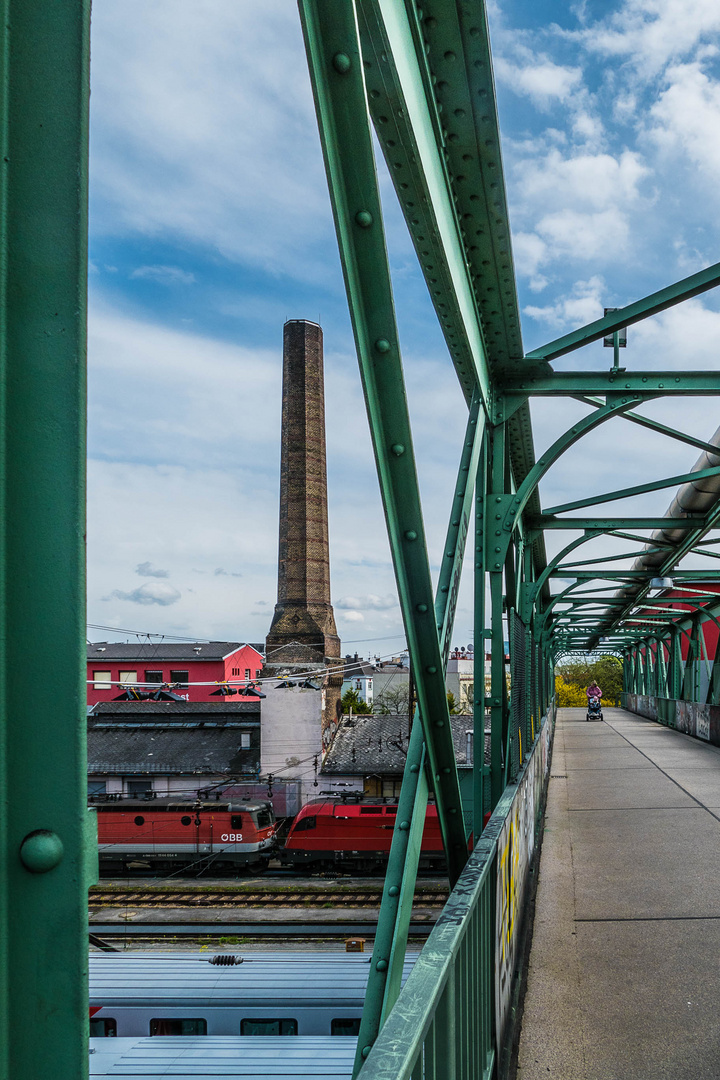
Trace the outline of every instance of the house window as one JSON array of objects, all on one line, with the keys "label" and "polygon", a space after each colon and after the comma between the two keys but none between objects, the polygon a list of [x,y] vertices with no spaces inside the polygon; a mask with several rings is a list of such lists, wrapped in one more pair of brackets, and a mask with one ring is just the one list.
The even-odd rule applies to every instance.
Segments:
[{"label": "house window", "polygon": [[163,681],[163,670],[145,670],[145,683],[156,683],[161,684]]},{"label": "house window", "polygon": [[251,669],[245,669],[245,676],[244,674],[245,679],[250,679],[251,677]]},{"label": "house window", "polygon": [[93,671],[94,688],[95,690],[104,689],[112,689],[111,675],[111,671]]},{"label": "house window", "polygon": [[122,685],[132,685],[136,684],[138,680],[137,675],[137,671],[121,671],[119,673],[119,683]]},{"label": "house window", "polygon": [[104,795],[107,791],[107,786],[106,781],[94,780],[88,780],[88,795],[91,796]]},{"label": "house window", "polygon": [[259,679],[261,675],[261,669],[256,669],[255,675],[256,679]]},{"label": "house window", "polygon": [[189,673],[187,670],[183,671],[177,670],[170,670],[170,679],[171,683],[183,685],[187,685],[189,681]]},{"label": "house window", "polygon": [[241,732],[241,742],[240,749],[251,749],[251,732]]}]

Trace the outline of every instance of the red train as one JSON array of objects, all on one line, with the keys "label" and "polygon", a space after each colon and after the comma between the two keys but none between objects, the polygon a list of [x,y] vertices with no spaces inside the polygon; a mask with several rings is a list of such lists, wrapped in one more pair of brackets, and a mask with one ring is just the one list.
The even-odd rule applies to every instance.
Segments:
[{"label": "red train", "polygon": [[264,801],[243,802],[235,800],[182,802],[170,797],[150,800],[126,800],[95,804],[97,812],[100,870],[107,873],[122,873],[147,866],[158,871],[189,867],[217,871],[232,869],[260,873],[267,869],[270,857],[275,854],[277,825],[271,803]]},{"label": "red train", "polygon": [[[284,844],[280,844],[271,802],[213,801],[181,802],[171,798],[148,800],[124,800],[97,804],[100,869],[107,874],[122,874],[148,868],[159,872],[186,869],[215,873],[230,870],[262,873],[268,866],[270,858],[279,858],[284,865],[304,871],[344,870],[355,872],[381,871],[387,863],[398,804],[375,799],[325,800],[307,804],[292,822]],[[419,868],[442,871],[446,867],[436,806],[428,805]]]},{"label": "red train", "polygon": [[[397,813],[397,804],[368,801],[349,802],[333,800],[309,803],[299,813],[293,823],[279,856],[282,862],[297,869],[328,870],[345,868],[363,872],[382,870],[386,865]],[[445,861],[437,810],[433,803],[427,809],[419,867],[423,869],[444,869]]]}]

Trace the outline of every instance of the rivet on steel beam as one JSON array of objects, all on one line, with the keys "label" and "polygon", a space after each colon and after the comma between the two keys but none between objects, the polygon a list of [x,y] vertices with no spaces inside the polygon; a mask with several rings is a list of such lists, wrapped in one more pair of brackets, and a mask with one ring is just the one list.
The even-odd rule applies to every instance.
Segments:
[{"label": "rivet on steel beam", "polygon": [[401,456],[405,453],[405,448],[403,444],[392,444],[391,449],[392,453],[397,457]]},{"label": "rivet on steel beam", "polygon": [[373,223],[373,218],[371,212],[364,210],[356,212],[355,219],[357,225],[362,228],[369,228]]},{"label": "rivet on steel beam", "polygon": [[409,830],[410,824],[407,820],[405,820],[400,822],[399,827],[400,831],[405,831]]},{"label": "rivet on steel beam", "polygon": [[443,728],[444,726],[444,721],[440,720],[441,721],[436,721],[434,726],[438,728]]},{"label": "rivet on steel beam", "polygon": [[371,1045],[369,1045],[362,1048],[362,1056],[363,1058],[367,1058],[372,1048]]},{"label": "rivet on steel beam", "polygon": [[419,767],[417,764],[413,764],[410,769],[411,773],[418,773],[419,771]]},{"label": "rivet on steel beam", "polygon": [[388,352],[390,349],[390,342],[386,339],[382,338],[375,341],[375,348],[378,352],[383,354]]},{"label": "rivet on steel beam", "polygon": [[377,961],[376,966],[377,971],[385,971],[388,966],[388,962],[382,958],[381,960]]},{"label": "rivet on steel beam", "polygon": [[21,845],[19,854],[22,864],[32,873],[45,873],[55,868],[62,860],[64,853],[64,847],[59,835],[49,830],[36,830],[26,836]]},{"label": "rivet on steel beam", "polygon": [[406,540],[411,542],[417,540],[417,533],[412,530],[407,530],[404,535]]},{"label": "rivet on steel beam", "polygon": [[435,674],[437,672],[437,668],[436,667],[431,665],[432,666],[427,666],[426,669],[427,673],[431,674]]},{"label": "rivet on steel beam", "polygon": [[399,895],[400,890],[398,886],[391,886],[389,889],[389,895],[394,897]]},{"label": "rivet on steel beam", "polygon": [[428,607],[425,603],[421,603],[416,606],[416,610],[420,613],[425,613],[428,611]]},{"label": "rivet on steel beam", "polygon": [[336,71],[341,74],[346,74],[349,70],[351,66],[351,60],[346,54],[339,52],[333,58],[333,65]]}]

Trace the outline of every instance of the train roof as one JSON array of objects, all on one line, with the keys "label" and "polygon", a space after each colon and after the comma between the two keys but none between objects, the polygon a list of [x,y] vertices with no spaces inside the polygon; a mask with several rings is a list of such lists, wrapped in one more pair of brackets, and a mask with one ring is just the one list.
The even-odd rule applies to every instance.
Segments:
[{"label": "train roof", "polygon": [[322,1080],[350,1080],[357,1041],[354,1037],[203,1036],[197,1037],[173,1037],[109,1038],[90,1038],[89,1076],[94,1080],[102,1078],[132,1077],[136,1080],[155,1080],[159,1077],[173,1077],[178,1080],[216,1080],[220,1077],[247,1080],[303,1080],[307,1077]]},{"label": "train roof", "polygon": [[272,808],[272,801],[255,799],[244,801],[238,798],[217,800],[180,800],[176,797],[163,797],[148,799],[115,799],[109,798],[107,802],[101,801],[93,802],[93,808],[99,811],[144,811],[148,813],[154,811],[162,811],[184,813],[199,811],[232,812],[249,812]]},{"label": "train roof", "polygon": [[[398,800],[387,800],[372,797],[364,799],[326,799],[307,803],[297,815],[297,819],[308,816],[325,814],[337,817],[358,817],[375,813],[379,810],[389,814],[396,815],[398,807]],[[436,811],[436,806],[434,802],[428,802],[428,813],[432,816]]]},{"label": "train roof", "polygon": [[[157,1007],[190,1008],[227,1007],[266,1008],[270,1004],[278,1008],[354,1007],[363,1003],[371,959],[370,954],[272,953],[243,957],[243,962],[232,966],[215,966],[207,956],[195,955],[181,957],[164,954],[137,955],[91,954],[89,969],[90,1003],[108,1009],[115,1007]],[[405,958],[402,982],[408,977],[419,954],[413,952]]]}]

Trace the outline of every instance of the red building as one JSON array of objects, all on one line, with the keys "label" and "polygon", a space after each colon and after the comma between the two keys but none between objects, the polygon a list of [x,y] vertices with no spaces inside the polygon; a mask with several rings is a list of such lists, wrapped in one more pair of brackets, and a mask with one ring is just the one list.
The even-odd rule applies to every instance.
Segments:
[{"label": "red building", "polygon": [[166,686],[186,700],[197,702],[218,702],[218,684],[226,682],[237,687],[258,679],[264,662],[259,646],[236,642],[214,641],[179,644],[161,642],[154,644],[103,642],[88,644],[87,679],[89,705],[115,700],[132,686],[144,691]]}]

